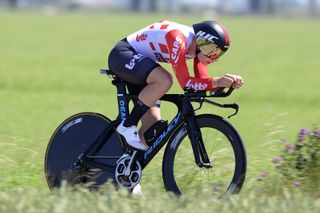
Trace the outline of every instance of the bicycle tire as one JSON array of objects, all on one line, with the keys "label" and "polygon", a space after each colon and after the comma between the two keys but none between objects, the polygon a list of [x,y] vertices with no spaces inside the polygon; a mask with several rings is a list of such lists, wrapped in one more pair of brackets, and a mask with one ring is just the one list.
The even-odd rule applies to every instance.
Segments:
[{"label": "bicycle tire", "polygon": [[[188,137],[186,125],[184,123],[178,128],[170,139],[166,148],[163,158],[163,165],[162,169],[163,175],[163,179],[166,190],[173,192],[178,195],[189,193],[193,193],[200,188],[206,188],[212,191],[213,194],[220,198],[226,193],[232,193],[232,194],[240,192],[244,182],[246,173],[246,154],[244,146],[240,136],[236,129],[227,121],[221,117],[215,115],[205,114],[194,117],[197,125],[201,132],[202,136],[210,161],[214,160],[210,169],[204,168],[199,168],[194,161],[194,156],[190,141]],[[224,162],[231,156],[222,157],[224,152],[225,151],[229,151],[229,155],[233,156],[234,166]],[[204,183],[201,176],[204,174],[208,174],[211,176],[206,178],[209,182],[208,184]],[[225,146],[229,148],[229,150],[223,149],[218,152],[219,146]],[[230,183],[225,183],[228,174]],[[213,137],[212,133],[217,133],[219,137]],[[214,151],[216,155],[212,156],[210,151]],[[182,154],[178,155],[180,147]],[[188,163],[193,164],[190,169]],[[225,164],[220,166],[218,163]],[[179,165],[180,159],[182,163]],[[218,171],[219,167],[222,171]],[[226,174],[228,168],[229,173]],[[225,181],[220,183],[221,180]]]},{"label": "bicycle tire", "polygon": [[[85,185],[91,188],[97,188],[109,180],[114,182],[114,172],[94,168],[86,169],[80,172],[74,169],[74,164],[79,156],[88,149],[88,148],[110,124],[111,120],[99,113],[85,112],[83,113],[76,114],[68,118],[60,124],[51,137],[46,151],[45,158],[44,167],[47,183],[50,189],[61,186],[62,182],[65,181],[69,185],[74,185],[78,184]],[[96,155],[103,156],[121,156],[124,152],[121,139],[116,130],[106,143]],[[94,161],[115,167],[117,159],[97,159]]]}]

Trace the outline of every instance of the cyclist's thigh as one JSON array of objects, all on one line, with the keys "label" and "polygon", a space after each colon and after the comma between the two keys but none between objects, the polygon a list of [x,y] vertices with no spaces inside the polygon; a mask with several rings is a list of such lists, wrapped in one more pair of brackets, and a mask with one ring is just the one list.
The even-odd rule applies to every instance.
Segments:
[{"label": "cyclist's thigh", "polygon": [[167,70],[160,66],[159,66],[155,68],[154,68],[150,74],[149,75],[147,79],[147,83],[153,83],[157,82],[163,84],[172,84],[173,78],[172,80],[172,76]]},{"label": "cyclist's thigh", "polygon": [[149,76],[150,72],[160,65],[151,59],[135,51],[128,43],[124,41],[120,41],[113,49],[109,55],[109,67],[116,75],[130,83],[138,85],[145,85],[147,84],[146,80]]}]

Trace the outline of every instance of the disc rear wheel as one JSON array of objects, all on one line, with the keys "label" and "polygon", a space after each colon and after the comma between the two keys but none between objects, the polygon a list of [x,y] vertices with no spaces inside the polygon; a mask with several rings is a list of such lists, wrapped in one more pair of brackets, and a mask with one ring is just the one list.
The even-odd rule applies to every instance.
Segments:
[{"label": "disc rear wheel", "polygon": [[67,119],[56,129],[49,142],[46,153],[44,165],[45,167],[45,174],[49,188],[60,187],[64,180],[69,185],[82,184],[86,184],[91,187],[98,187],[109,180],[114,182],[114,169],[116,165],[116,161],[123,155],[124,151],[120,137],[115,130],[109,139],[95,156],[101,156],[94,159],[90,159],[91,162],[105,165],[105,166],[111,169],[106,170],[92,166],[85,166],[87,165],[79,160],[82,159],[82,155],[97,139],[110,124],[110,120],[101,114],[93,113],[79,113]]}]

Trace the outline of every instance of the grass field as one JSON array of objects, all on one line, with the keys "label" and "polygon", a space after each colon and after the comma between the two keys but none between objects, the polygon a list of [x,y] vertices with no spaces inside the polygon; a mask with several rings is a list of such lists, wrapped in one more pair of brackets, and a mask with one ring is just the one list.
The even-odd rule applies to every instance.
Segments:
[{"label": "grass field", "polygon": [[[237,127],[245,142],[248,158],[248,176],[241,195],[217,201],[209,198],[210,192],[196,193],[195,198],[185,197],[181,199],[169,198],[163,191],[161,176],[161,155],[144,171],[143,184],[147,199],[132,199],[124,193],[102,193],[103,195],[81,191],[77,193],[64,189],[53,193],[48,192],[43,170],[43,160],[47,143],[55,128],[67,117],[78,112],[87,111],[99,112],[111,118],[117,116],[115,90],[111,83],[98,73],[99,68],[106,67],[106,56],[116,42],[130,33],[158,20],[168,19],[188,25],[212,17],[194,16],[112,14],[96,14],[78,13],[49,16],[38,13],[0,11],[0,212],[38,212],[48,211],[57,212],[63,210],[71,212],[83,212],[94,207],[97,212],[108,210],[119,212],[127,211],[133,205],[132,211],[137,212],[141,210],[160,212],[161,207],[169,211],[178,211],[197,209],[207,212],[228,210],[237,212],[241,206],[242,211],[284,211],[297,212],[302,208],[307,211],[316,211],[320,206],[319,194],[301,189],[293,189],[276,175],[271,161],[280,151],[280,138],[286,138],[290,141],[295,140],[298,130],[302,127],[310,128],[320,120],[319,59],[320,20],[302,19],[238,17],[216,18],[228,28],[231,38],[231,48],[217,64],[211,66],[212,76],[226,73],[237,73],[243,76],[246,82],[243,88],[221,103],[236,102],[240,104],[240,113],[229,120]],[[256,177],[263,172],[275,174],[270,182],[256,182]],[[204,107],[201,112],[219,113],[224,116],[230,115],[230,111]],[[181,93],[176,80],[170,93]],[[175,113],[165,109],[163,116],[170,119]],[[74,208],[68,204],[74,204]]]}]

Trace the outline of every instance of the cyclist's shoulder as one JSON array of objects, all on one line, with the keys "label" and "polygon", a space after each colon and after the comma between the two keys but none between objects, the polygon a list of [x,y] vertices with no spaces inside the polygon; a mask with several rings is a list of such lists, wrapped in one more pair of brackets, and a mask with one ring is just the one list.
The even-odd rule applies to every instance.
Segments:
[{"label": "cyclist's shoulder", "polygon": [[168,32],[172,30],[177,30],[183,32],[183,33],[187,31],[188,32],[193,31],[192,27],[172,21],[168,20],[162,20],[151,24],[140,30],[164,31],[168,31]]}]

